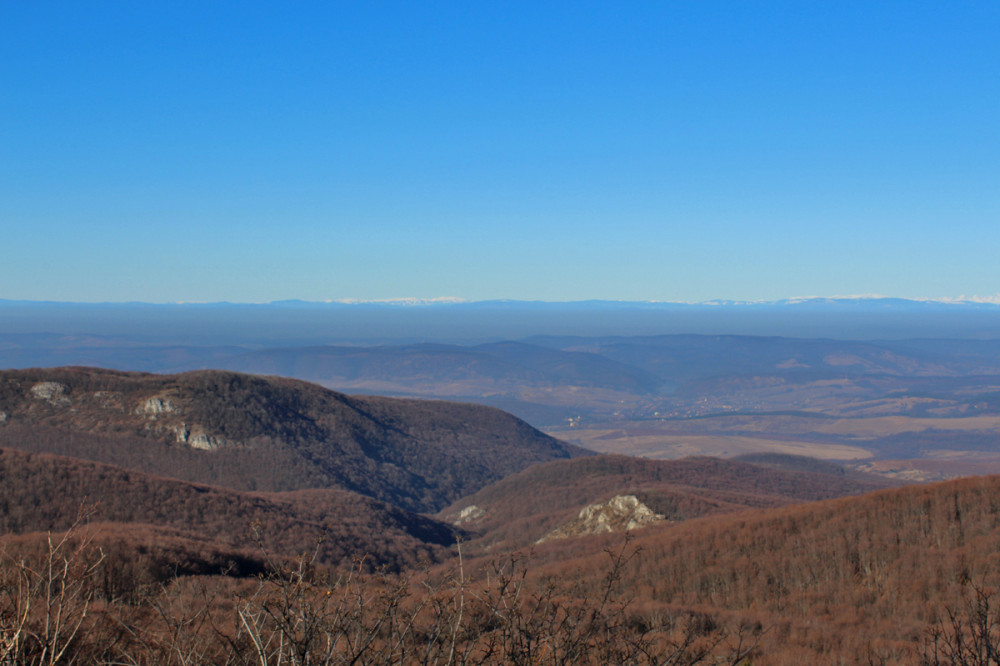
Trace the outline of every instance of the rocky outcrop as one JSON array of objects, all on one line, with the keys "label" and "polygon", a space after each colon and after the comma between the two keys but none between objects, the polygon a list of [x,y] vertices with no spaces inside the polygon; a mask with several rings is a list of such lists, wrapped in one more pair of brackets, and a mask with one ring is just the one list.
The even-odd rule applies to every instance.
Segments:
[{"label": "rocky outcrop", "polygon": [[44,400],[54,405],[60,406],[69,405],[71,401],[67,395],[69,388],[65,385],[57,382],[49,381],[43,381],[33,385],[30,390],[31,394],[37,399]]},{"label": "rocky outcrop", "polygon": [[[172,433],[177,443],[201,450],[211,451],[230,444],[226,438],[208,433],[204,427],[183,421],[187,401],[169,391],[145,396],[127,408],[135,416],[142,417],[145,422],[144,431],[156,433]],[[39,415],[38,408],[42,409],[41,413],[58,414],[69,412],[86,412],[94,407],[111,412],[124,413],[127,405],[121,392],[102,390],[90,392],[77,392],[75,401],[69,398],[73,390],[69,385],[56,381],[41,381],[30,385],[27,394],[36,401],[35,413]],[[98,419],[104,423],[121,422],[118,417],[102,416]],[[0,411],[0,424],[7,422],[11,416],[5,411]]]},{"label": "rocky outcrop", "polygon": [[577,518],[549,533],[536,543],[541,543],[549,540],[588,535],[631,530],[666,521],[665,516],[656,513],[644,504],[634,495],[617,495],[606,502],[583,507]]},{"label": "rocky outcrop", "polygon": [[227,443],[224,439],[210,435],[199,429],[192,429],[183,423],[173,428],[178,443],[185,444],[193,448],[201,450],[214,450]]},{"label": "rocky outcrop", "polygon": [[486,514],[485,510],[475,505],[469,505],[460,511],[455,518],[451,521],[453,525],[458,526],[474,522],[481,518]]},{"label": "rocky outcrop", "polygon": [[154,417],[158,415],[173,412],[176,410],[175,406],[169,397],[159,396],[155,396],[149,398],[141,405],[136,409],[136,413]]}]

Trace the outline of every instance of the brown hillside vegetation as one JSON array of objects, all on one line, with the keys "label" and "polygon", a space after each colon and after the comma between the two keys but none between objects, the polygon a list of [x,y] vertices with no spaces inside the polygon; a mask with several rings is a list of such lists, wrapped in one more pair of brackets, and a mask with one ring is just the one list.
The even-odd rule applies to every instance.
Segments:
[{"label": "brown hillside vegetation", "polygon": [[[66,368],[0,372],[0,447],[0,493],[0,664],[58,663],[203,664],[291,663],[576,664],[987,664],[1000,654],[1000,477],[977,477],[933,485],[882,489],[886,483],[827,463],[786,456],[756,456],[752,462],[698,457],[672,461],[585,455],[496,410],[448,403],[350,397],[297,381],[210,371],[164,376]],[[537,543],[584,507],[629,495],[670,522],[656,521],[627,535],[573,536]],[[435,510],[452,503],[438,515],[461,528],[401,508]]]},{"label": "brown hillside vegetation", "polygon": [[119,575],[91,528],[79,528],[29,543],[0,544],[0,659],[2,663],[127,664],[429,664],[745,664],[754,651],[759,629],[724,625],[702,614],[670,613],[654,619],[637,616],[613,593],[617,574],[629,556],[623,551],[609,554],[607,579],[596,597],[580,597],[571,586],[533,586],[525,577],[526,571],[516,560],[498,561],[472,575],[460,563],[442,576],[400,577],[354,570],[332,576],[314,566],[308,553],[281,561],[263,553],[266,569],[253,579],[212,576],[185,576],[120,592]]},{"label": "brown hillside vegetation", "polygon": [[416,511],[437,510],[464,495],[534,463],[584,454],[580,449],[551,438],[504,412],[486,407],[436,401],[351,397],[300,381],[209,371],[164,376],[81,368],[0,372],[0,446],[91,459],[159,475],[239,489],[272,491],[335,487],[353,491]]},{"label": "brown hillside vegetation", "polygon": [[[268,572],[258,579],[187,576],[122,597],[105,585],[105,561],[85,538],[73,535],[65,548],[55,534],[57,568],[45,575],[53,546],[38,548],[32,561],[8,544],[0,554],[0,635],[28,662],[46,643],[45,607],[65,607],[67,618],[79,617],[84,601],[91,608],[63,663],[299,663],[476,663],[797,664],[988,664],[969,656],[989,641],[992,650],[1000,641],[997,591],[1000,580],[1000,478],[984,477],[776,508],[712,516],[634,532],[630,543],[619,536],[571,538],[534,547],[532,555],[448,562],[424,575],[398,577],[360,573],[331,577],[314,567],[308,554],[285,560],[260,553]],[[25,584],[60,577],[63,570],[74,572],[73,584],[50,586]],[[19,626],[30,642],[11,640]],[[51,590],[67,590],[53,605]],[[23,617],[25,594],[34,601]]]},{"label": "brown hillside vegetation", "polygon": [[[112,466],[68,458],[0,449],[0,532],[7,534],[69,530],[84,507],[89,521],[107,523],[104,533],[132,543],[137,524],[154,537],[159,527],[193,541],[181,561],[197,556],[199,550],[241,553],[243,557],[261,545],[274,553],[295,553],[315,550],[319,564],[351,564],[354,558],[365,557],[368,565],[399,570],[427,561],[439,561],[448,556],[446,548],[455,541],[454,528],[430,519],[348,491],[330,489],[272,493],[249,493],[161,478]],[[163,551],[158,539],[150,537],[148,548]],[[158,561],[169,564],[168,549]],[[257,531],[264,536],[260,544],[254,535]]]},{"label": "brown hillside vegetation", "polygon": [[470,545],[471,550],[485,546],[517,547],[532,543],[572,518],[585,506],[606,501],[617,495],[634,495],[651,510],[671,521],[681,521],[712,514],[853,495],[887,487],[886,480],[845,475],[841,468],[828,464],[820,472],[771,468],[739,461],[702,457],[670,461],[603,455],[537,465],[504,479],[460,500],[438,514],[438,518],[457,524],[478,536]]},{"label": "brown hillside vegetation", "polygon": [[[928,649],[936,630],[946,639],[952,631],[951,611],[962,628],[969,629],[974,622],[967,603],[978,596],[993,603],[985,609],[990,621],[984,627],[990,640],[1000,644],[1000,615],[996,615],[1000,582],[1000,477],[976,477],[926,486],[912,486],[855,497],[705,518],[636,532],[634,544],[639,552],[622,570],[621,591],[641,605],[696,608],[713,615],[733,617],[768,628],[760,646],[759,664],[842,663],[918,663],[920,649]],[[614,537],[592,537],[549,543],[536,549],[536,573],[541,577],[569,577],[599,588],[602,562],[601,550],[614,542]],[[996,663],[992,661],[952,661],[942,658],[941,663]]]}]

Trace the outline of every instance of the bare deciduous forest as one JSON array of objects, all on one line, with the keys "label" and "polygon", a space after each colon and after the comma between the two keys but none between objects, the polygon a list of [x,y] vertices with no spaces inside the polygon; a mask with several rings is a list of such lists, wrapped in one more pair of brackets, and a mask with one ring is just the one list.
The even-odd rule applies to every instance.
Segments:
[{"label": "bare deciduous forest", "polygon": [[[3,542],[2,623],[7,663],[44,663],[57,653],[62,663],[270,663],[280,658],[296,663],[740,663],[994,663],[958,659],[964,653],[990,655],[997,638],[997,559],[1000,555],[1000,478],[985,477],[766,510],[753,510],[648,528],[632,534],[567,539],[504,555],[454,550],[451,558],[397,571],[367,565],[365,554],[336,566],[321,563],[321,542],[294,556],[267,549],[267,524],[251,525],[255,545],[239,553],[199,551],[197,541],[155,532],[77,523],[67,531],[7,537]],[[189,565],[168,566],[186,547]]]},{"label": "bare deciduous forest", "polygon": [[[973,477],[930,485],[892,487],[891,481],[788,455],[753,462],[699,458],[671,461],[588,455],[534,465],[537,456],[570,456],[528,426],[489,409],[475,431],[460,424],[482,412],[443,404],[352,399],[351,411],[327,413],[321,405],[342,397],[296,383],[203,372],[179,379],[72,369],[7,375],[0,435],[18,447],[0,450],[0,664],[526,663],[743,664],[859,663],[995,664],[1000,632],[1000,477]],[[226,475],[308,479],[316,468],[290,441],[320,446],[302,433],[319,426],[366,455],[345,455],[344,466],[370,470],[391,485],[396,456],[415,455],[426,482],[455,493],[477,452],[464,444],[495,425],[505,434],[479,443],[504,450],[473,492],[430,517],[335,484],[276,493],[246,489],[247,477],[225,488]],[[634,531],[538,541],[587,505],[629,494],[663,516],[660,521]],[[196,451],[156,429],[171,422],[196,423],[223,445]],[[268,470],[226,466],[243,453],[291,451],[301,463],[274,454]],[[199,463],[210,469],[217,486],[178,479]],[[213,421],[207,404],[245,405],[234,409]],[[418,485],[394,487],[410,501],[426,496]],[[395,433],[380,449],[375,430],[361,438],[367,427]],[[76,446],[92,460],[32,451],[72,452]],[[118,466],[94,461],[122,451]],[[282,414],[291,409],[296,426],[283,425]]]}]

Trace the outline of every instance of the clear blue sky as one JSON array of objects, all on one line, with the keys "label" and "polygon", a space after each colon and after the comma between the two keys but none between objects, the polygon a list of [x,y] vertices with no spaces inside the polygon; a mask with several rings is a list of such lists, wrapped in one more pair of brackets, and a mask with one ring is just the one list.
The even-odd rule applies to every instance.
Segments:
[{"label": "clear blue sky", "polygon": [[0,4],[0,298],[84,301],[190,301],[423,297],[659,300],[756,299],[864,293],[931,298],[1000,294],[1000,2],[756,1],[712,2],[463,2],[7,2]]}]

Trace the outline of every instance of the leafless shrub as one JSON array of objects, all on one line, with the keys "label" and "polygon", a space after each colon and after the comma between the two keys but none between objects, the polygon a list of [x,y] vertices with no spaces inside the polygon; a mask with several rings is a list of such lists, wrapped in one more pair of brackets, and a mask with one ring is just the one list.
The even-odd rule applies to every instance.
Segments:
[{"label": "leafless shrub", "polygon": [[981,582],[974,582],[965,578],[963,584],[964,597],[962,606],[958,608],[946,607],[944,612],[947,617],[930,629],[922,650],[921,661],[922,666],[956,665],[961,666],[986,666],[1000,664],[1000,601],[997,596],[997,591]]},{"label": "leafless shrub", "polygon": [[81,514],[72,529],[57,537],[48,533],[45,550],[40,557],[33,558],[4,551],[0,552],[0,664],[44,664],[75,663],[75,645],[86,642],[86,635],[93,627],[90,618],[93,590],[91,583],[103,560],[103,553],[91,547],[90,540],[77,534],[85,515]]},{"label": "leafless shrub", "polygon": [[284,561],[265,554],[267,573],[250,580],[181,577],[120,601],[105,601],[97,614],[91,612],[98,581],[92,580],[105,562],[99,549],[72,532],[51,538],[39,564],[4,556],[0,616],[0,664],[175,664],[179,666],[210,664],[309,665],[358,664],[438,664],[442,665],[515,664],[742,664],[755,648],[760,628],[742,627],[732,632],[707,615],[678,613],[656,616],[637,614],[616,590],[623,569],[637,553],[627,537],[619,548],[608,550],[607,572],[595,590],[558,578],[539,580],[530,573],[530,558],[513,554],[470,570],[460,549],[453,568],[446,573],[425,571],[405,577],[372,570],[362,559],[346,570],[332,571],[317,564],[316,550]]}]

